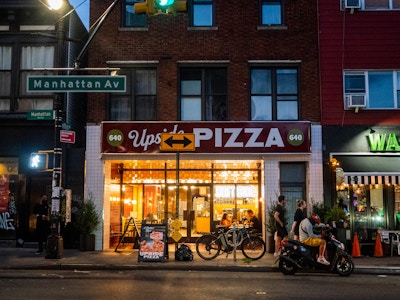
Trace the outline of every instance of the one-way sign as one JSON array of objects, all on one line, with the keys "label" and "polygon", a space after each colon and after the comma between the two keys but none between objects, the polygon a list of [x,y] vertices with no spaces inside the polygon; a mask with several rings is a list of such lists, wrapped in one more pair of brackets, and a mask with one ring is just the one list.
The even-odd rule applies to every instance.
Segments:
[{"label": "one-way sign", "polygon": [[195,151],[195,134],[191,133],[176,134],[166,133],[162,133],[161,136],[161,141],[160,145],[161,147],[161,151]]}]

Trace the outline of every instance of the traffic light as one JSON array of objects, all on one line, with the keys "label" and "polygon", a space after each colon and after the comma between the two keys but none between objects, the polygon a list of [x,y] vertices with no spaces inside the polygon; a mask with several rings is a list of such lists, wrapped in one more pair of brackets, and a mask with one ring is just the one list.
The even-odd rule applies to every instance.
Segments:
[{"label": "traffic light", "polygon": [[29,167],[32,169],[40,170],[44,170],[48,168],[48,154],[46,153],[31,153]]},{"label": "traffic light", "polygon": [[147,1],[136,3],[134,5],[134,12],[137,14],[141,14],[145,13],[149,15],[160,14],[165,14],[186,11],[187,7],[186,0],[145,0]]},{"label": "traffic light", "polygon": [[141,14],[145,13],[149,15],[155,14],[154,1],[155,0],[145,0],[147,1],[135,3],[134,6],[134,10],[135,14]]}]

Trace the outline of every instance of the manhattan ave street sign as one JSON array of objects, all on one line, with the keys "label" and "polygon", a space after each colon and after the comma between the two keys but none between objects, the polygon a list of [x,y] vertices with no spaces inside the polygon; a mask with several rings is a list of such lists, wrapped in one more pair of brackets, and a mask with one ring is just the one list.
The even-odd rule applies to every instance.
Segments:
[{"label": "manhattan ave street sign", "polygon": [[28,76],[28,92],[126,92],[126,76],[103,76],[99,75],[95,76],[80,75],[72,76],[67,75],[51,76],[32,76]]},{"label": "manhattan ave street sign", "polygon": [[195,151],[195,134],[193,133],[184,133],[180,134],[176,133],[175,134],[167,133],[161,133],[161,140],[160,147],[161,151]]}]

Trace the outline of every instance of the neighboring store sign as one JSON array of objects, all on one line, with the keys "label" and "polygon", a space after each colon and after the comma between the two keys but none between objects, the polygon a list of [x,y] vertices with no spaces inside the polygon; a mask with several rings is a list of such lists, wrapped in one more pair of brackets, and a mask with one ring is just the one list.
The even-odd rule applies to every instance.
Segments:
[{"label": "neighboring store sign", "polygon": [[142,224],[141,231],[139,251],[138,261],[164,261],[168,256],[167,230],[167,224]]},{"label": "neighboring store sign", "polygon": [[161,143],[160,145],[161,151],[194,151],[195,149],[195,135],[193,134],[188,133],[182,134],[176,134],[162,133],[161,136]]},{"label": "neighboring store sign", "polygon": [[78,76],[60,75],[58,76],[28,76],[28,92],[126,92],[126,76],[90,76],[82,75]]},{"label": "neighboring store sign", "polygon": [[180,134],[186,134],[190,133],[194,134],[195,140],[195,153],[311,153],[311,126],[310,122],[102,122],[102,153],[160,153],[161,133]]},{"label": "neighboring store sign", "polygon": [[399,140],[395,133],[383,134],[378,134],[374,133],[376,134],[369,134],[367,137],[368,142],[370,149],[371,152],[399,152],[400,150]]}]

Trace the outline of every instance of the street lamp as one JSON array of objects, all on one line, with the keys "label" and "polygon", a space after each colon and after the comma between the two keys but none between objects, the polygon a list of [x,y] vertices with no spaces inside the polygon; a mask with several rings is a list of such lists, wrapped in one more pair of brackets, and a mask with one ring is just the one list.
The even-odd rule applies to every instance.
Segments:
[{"label": "street lamp", "polygon": [[48,1],[49,8],[55,10],[59,10],[63,4],[63,0],[48,0],[47,3]]}]

